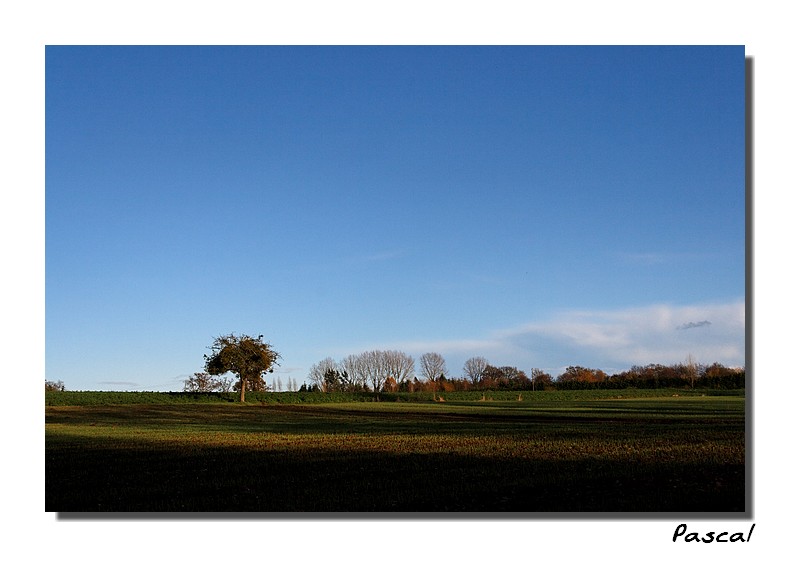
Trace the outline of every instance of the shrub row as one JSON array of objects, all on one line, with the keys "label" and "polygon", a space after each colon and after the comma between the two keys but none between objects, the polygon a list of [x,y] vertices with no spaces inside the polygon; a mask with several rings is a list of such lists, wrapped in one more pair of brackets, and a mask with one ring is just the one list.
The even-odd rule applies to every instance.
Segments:
[{"label": "shrub row", "polygon": [[[462,402],[473,401],[518,401],[520,397],[524,401],[590,400],[595,399],[688,396],[720,396],[725,395],[744,396],[744,390],[700,389],[690,390],[665,388],[656,390],[650,389],[543,391],[530,392],[508,391],[471,392],[467,391],[439,393],[444,401]],[[235,392],[226,393],[158,392],[67,391],[45,392],[45,404],[49,406],[72,406],[130,404],[230,403],[238,403],[239,394]],[[381,393],[379,397],[370,392],[341,393],[305,392],[247,392],[246,403],[279,404],[299,404],[371,402],[375,401],[392,402],[435,402],[430,392],[415,392]]]}]

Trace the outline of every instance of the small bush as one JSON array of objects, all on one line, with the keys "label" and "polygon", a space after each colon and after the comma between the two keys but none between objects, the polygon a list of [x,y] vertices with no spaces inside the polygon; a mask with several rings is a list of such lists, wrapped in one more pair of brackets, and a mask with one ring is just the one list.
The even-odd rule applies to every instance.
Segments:
[{"label": "small bush", "polygon": [[49,381],[45,380],[45,392],[61,392],[65,391],[65,386],[63,381]]}]

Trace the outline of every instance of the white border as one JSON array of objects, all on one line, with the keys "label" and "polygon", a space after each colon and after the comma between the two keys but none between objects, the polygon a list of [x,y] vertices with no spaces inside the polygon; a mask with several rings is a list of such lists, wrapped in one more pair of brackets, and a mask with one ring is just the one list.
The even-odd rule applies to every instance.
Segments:
[{"label": "white border", "polygon": [[[3,476],[9,557],[20,556],[33,565],[47,559],[75,565],[139,565],[145,562],[214,565],[238,560],[291,564],[406,565],[410,562],[479,565],[573,564],[661,565],[714,563],[739,566],[782,554],[782,547],[793,543],[792,518],[797,493],[790,459],[795,447],[792,385],[796,332],[782,332],[797,316],[794,249],[797,142],[796,33],[786,3],[702,2],[551,2],[520,8],[521,2],[422,2],[177,2],[143,1],[9,2],[4,6],[0,34],[2,38],[2,208],[0,226],[3,251],[3,338],[7,397],[2,421],[12,455],[6,454]],[[755,307],[754,345],[755,409],[755,532],[751,543],[735,545],[673,544],[670,537],[678,521],[595,522],[495,521],[421,522],[381,521],[349,522],[63,522],[44,512],[41,400],[40,385],[44,370],[44,145],[44,46],[50,44],[743,44],[755,63],[754,259]],[[749,527],[747,522],[691,522],[698,530]]]}]

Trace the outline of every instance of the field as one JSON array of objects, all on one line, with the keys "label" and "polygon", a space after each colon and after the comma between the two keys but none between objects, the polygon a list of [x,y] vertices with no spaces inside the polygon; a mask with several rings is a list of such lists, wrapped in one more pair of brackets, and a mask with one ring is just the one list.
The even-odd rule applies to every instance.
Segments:
[{"label": "field", "polygon": [[522,400],[500,395],[435,403],[418,398],[336,403],[276,403],[278,396],[241,404],[212,398],[178,403],[121,401],[88,405],[56,405],[50,397],[45,410],[46,510],[64,512],[478,512],[745,512],[745,399],[742,395],[712,396],[669,395],[638,391],[620,398],[612,392],[594,393],[528,392]]}]

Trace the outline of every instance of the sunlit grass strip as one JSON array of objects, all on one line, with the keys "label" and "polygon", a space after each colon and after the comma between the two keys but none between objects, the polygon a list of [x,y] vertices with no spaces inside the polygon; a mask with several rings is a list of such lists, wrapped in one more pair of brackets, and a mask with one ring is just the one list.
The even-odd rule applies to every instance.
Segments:
[{"label": "sunlit grass strip", "polygon": [[181,454],[201,452],[210,449],[238,449],[252,451],[285,452],[308,456],[333,452],[363,452],[399,455],[443,455],[478,456],[491,459],[531,459],[571,461],[589,458],[614,461],[634,460],[640,462],[673,462],[677,460],[688,463],[715,462],[733,464],[743,464],[744,448],[742,437],[738,432],[718,435],[712,440],[701,434],[676,433],[664,436],[647,438],[640,437],[626,440],[606,439],[604,435],[580,433],[552,438],[545,432],[530,431],[526,433],[467,435],[431,434],[321,433],[314,434],[264,433],[240,433],[220,431],[178,431],[170,429],[156,430],[132,427],[86,426],[75,427],[58,424],[48,426],[49,444],[52,448],[110,448],[134,451],[143,450],[142,440],[147,439],[146,450],[164,449]]},{"label": "sunlit grass strip", "polygon": [[[448,402],[516,402],[521,397],[523,401],[559,401],[682,397],[689,398],[724,396],[745,396],[745,389],[731,390],[699,389],[693,390],[668,388],[652,389],[629,389],[618,390],[517,391],[499,391],[495,392],[469,391],[438,393]],[[238,403],[238,393],[144,392],[82,391],[45,392],[45,406],[84,405],[165,404],[197,404],[201,403],[216,404],[224,403],[231,404]],[[340,392],[329,393],[315,392],[249,392],[246,397],[246,404],[320,404],[367,403],[377,401],[407,403],[434,403],[431,392],[399,393],[382,393],[378,395],[371,392],[350,393]]]},{"label": "sunlit grass strip", "polygon": [[[524,440],[516,436],[458,436],[427,434],[410,437],[405,435],[341,434],[298,435],[255,434],[247,435],[223,435],[215,439],[199,435],[186,436],[182,441],[195,446],[232,447],[247,448],[252,450],[287,451],[298,453],[309,453],[330,451],[388,453],[395,455],[454,455],[495,459],[520,459],[577,461],[589,458],[613,461],[627,460],[656,463],[676,460],[699,463],[712,461],[720,463],[742,464],[744,455],[740,441],[734,438],[714,441],[678,442],[667,439],[630,443],[603,440],[595,438],[587,439],[554,440],[534,434]],[[181,442],[176,437],[168,442]]]}]

